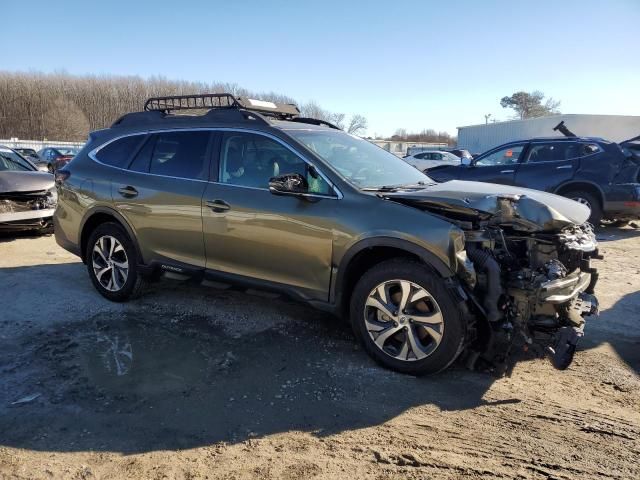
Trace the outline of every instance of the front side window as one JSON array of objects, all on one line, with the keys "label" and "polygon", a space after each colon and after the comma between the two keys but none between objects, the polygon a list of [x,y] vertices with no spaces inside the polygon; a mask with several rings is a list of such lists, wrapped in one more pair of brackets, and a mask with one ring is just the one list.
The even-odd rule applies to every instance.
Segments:
[{"label": "front side window", "polygon": [[364,139],[336,130],[305,130],[291,129],[288,133],[316,154],[347,181],[358,188],[376,188],[388,186],[413,185],[427,183],[434,183],[430,178],[400,158]]},{"label": "front side window", "polygon": [[101,163],[120,168],[126,168],[132,155],[134,154],[138,147],[144,139],[144,135],[132,135],[115,140],[102,148],[96,153],[96,157]]},{"label": "front side window", "polygon": [[179,132],[167,132],[152,134],[147,140],[131,162],[129,169],[135,171],[173,177],[204,180],[208,178],[208,147],[211,134],[207,131],[181,131]]},{"label": "front side window", "polygon": [[574,142],[557,142],[555,143],[532,144],[525,161],[530,163],[556,161],[560,161],[572,159],[579,156],[579,151],[578,144]]},{"label": "front side window", "polygon": [[502,148],[479,158],[475,163],[476,166],[494,166],[511,165],[516,164],[524,148],[524,145],[513,145],[508,147]]},{"label": "front side window", "polygon": [[325,195],[331,194],[331,189],[327,182],[301,158],[283,145],[276,141],[262,135],[239,132],[225,133],[223,140],[220,159],[220,182],[233,185],[268,189],[270,179],[279,175],[298,174],[307,180],[309,193]]}]

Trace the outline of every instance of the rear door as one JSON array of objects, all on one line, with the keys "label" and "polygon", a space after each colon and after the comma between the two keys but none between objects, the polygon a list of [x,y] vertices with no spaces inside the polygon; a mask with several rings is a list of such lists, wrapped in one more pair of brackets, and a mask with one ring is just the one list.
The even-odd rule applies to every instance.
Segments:
[{"label": "rear door", "polygon": [[[193,266],[202,268],[206,265],[202,229],[202,198],[209,175],[210,152],[213,135],[209,130],[183,130],[152,133],[138,143],[133,140],[123,148],[133,149],[134,155],[120,168],[115,169],[112,178],[112,196],[114,205],[134,229],[145,262],[155,261],[167,266],[176,268]],[[112,144],[113,151],[118,150],[119,144]],[[106,148],[102,156],[107,156],[110,152]],[[100,161],[101,150],[96,155]]]},{"label": "rear door", "polygon": [[511,185],[515,183],[515,176],[518,163],[526,147],[527,143],[517,143],[499,147],[480,156],[467,167],[464,166],[456,167],[461,173],[459,179]]},{"label": "rear door", "polygon": [[521,160],[515,176],[515,185],[540,190],[551,192],[555,191],[558,186],[572,178],[578,166],[580,154],[580,143],[573,141],[555,141],[538,142],[534,141]]}]

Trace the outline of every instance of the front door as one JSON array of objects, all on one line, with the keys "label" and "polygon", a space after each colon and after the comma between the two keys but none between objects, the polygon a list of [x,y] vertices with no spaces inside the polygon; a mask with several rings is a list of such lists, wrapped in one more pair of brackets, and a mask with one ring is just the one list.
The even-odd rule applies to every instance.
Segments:
[{"label": "front door", "polygon": [[[327,299],[330,282],[333,232],[330,219],[335,216],[340,203],[328,183],[297,154],[282,142],[272,137],[256,133],[242,132],[225,132],[222,137],[219,158],[218,181],[207,184],[203,200],[203,220],[207,269],[239,275],[271,283],[292,286],[314,298]],[[268,189],[269,179],[275,175],[298,173],[308,179],[310,196],[306,198],[273,195]]]},{"label": "front door", "polygon": [[458,177],[459,179],[509,185],[513,185],[515,180],[515,174],[519,159],[522,154],[526,144],[512,144],[505,147],[501,147],[480,156],[468,167],[457,167],[465,174]]}]

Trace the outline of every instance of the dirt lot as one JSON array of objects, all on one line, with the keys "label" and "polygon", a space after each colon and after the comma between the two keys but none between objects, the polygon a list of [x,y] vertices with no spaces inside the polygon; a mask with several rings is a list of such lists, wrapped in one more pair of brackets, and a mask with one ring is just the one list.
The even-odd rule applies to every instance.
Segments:
[{"label": "dirt lot", "polygon": [[0,478],[63,478],[68,479],[119,478],[292,478],[640,478],[640,230],[601,230],[601,249],[606,256],[598,291],[603,314],[587,324],[587,335],[569,371],[557,372],[544,358],[519,362],[510,378],[498,379],[456,367],[431,378],[412,378],[380,369],[355,345],[349,329],[338,320],[281,297],[166,281],[153,286],[143,299],[123,305],[108,303],[93,290],[83,265],[56,245],[53,237],[0,237]]}]

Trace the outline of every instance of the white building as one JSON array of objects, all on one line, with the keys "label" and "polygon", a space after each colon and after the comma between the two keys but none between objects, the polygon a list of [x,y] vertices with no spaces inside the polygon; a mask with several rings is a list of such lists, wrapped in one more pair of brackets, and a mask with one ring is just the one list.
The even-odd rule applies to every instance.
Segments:
[{"label": "white building", "polygon": [[612,141],[619,142],[640,135],[640,116],[605,115],[563,114],[537,118],[458,127],[458,148],[467,149],[473,154],[482,153],[496,146],[510,141],[541,137],[562,136],[561,132],[552,129],[563,120],[568,129],[579,136],[600,137]]}]

